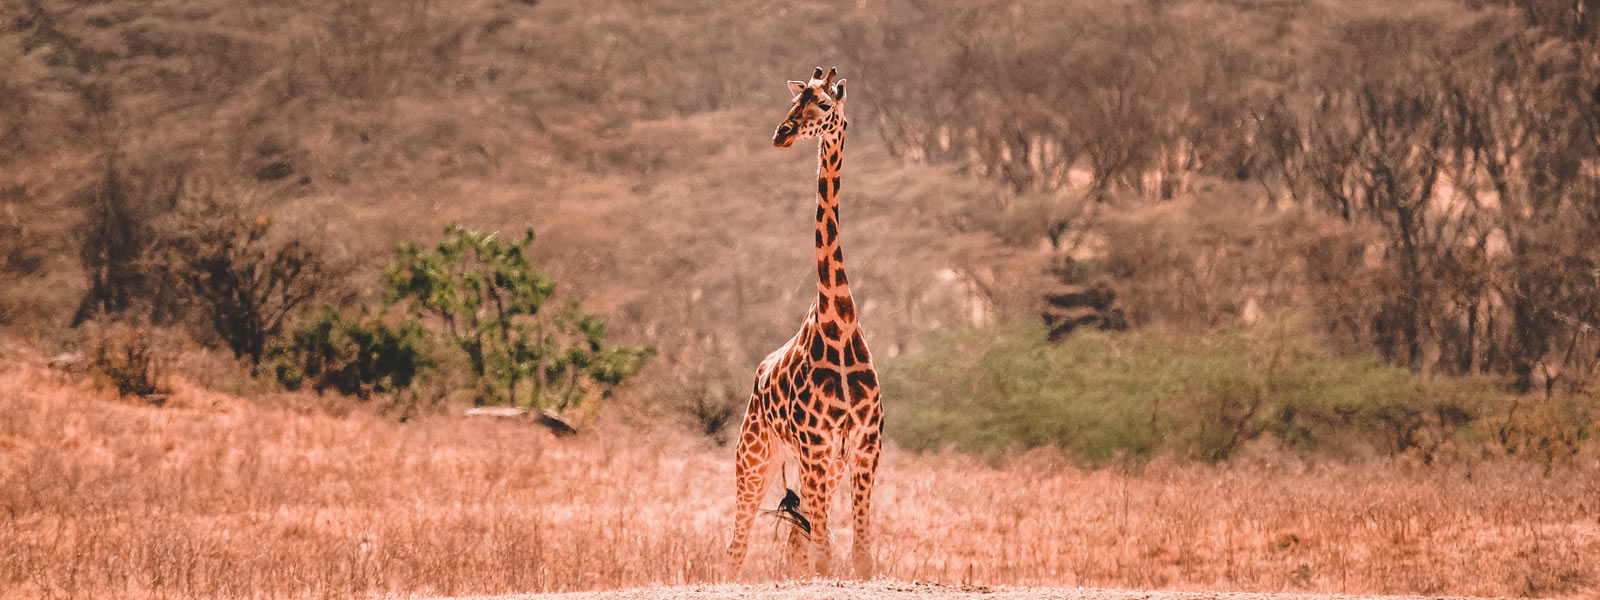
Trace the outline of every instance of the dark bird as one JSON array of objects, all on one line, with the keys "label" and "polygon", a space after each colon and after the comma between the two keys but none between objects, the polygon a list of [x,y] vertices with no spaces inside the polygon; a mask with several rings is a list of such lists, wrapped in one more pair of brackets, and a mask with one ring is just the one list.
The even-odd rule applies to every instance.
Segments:
[{"label": "dark bird", "polygon": [[790,523],[800,530],[809,538],[812,531],[810,521],[799,511],[800,499],[792,489],[786,489],[786,495],[777,509],[762,511],[776,517],[780,520]]}]

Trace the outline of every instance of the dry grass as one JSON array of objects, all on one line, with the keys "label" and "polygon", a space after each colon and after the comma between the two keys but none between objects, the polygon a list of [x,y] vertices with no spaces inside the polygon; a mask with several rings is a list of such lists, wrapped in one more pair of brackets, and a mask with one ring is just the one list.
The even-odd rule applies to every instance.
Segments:
[{"label": "dry grass", "polygon": [[[731,506],[731,452],[676,433],[647,434],[616,428],[562,441],[523,424],[439,418],[401,424],[358,410],[336,417],[319,410],[265,407],[173,380],[174,396],[164,409],[138,405],[37,366],[0,362],[0,589],[0,597],[348,597],[374,594],[461,594],[577,590],[715,580]],[[1600,591],[1600,474],[1591,458],[1548,477],[1511,461],[1426,469],[1403,461],[1306,466],[1258,448],[1228,468],[1154,464],[1140,471],[1080,471],[1041,453],[1016,457],[997,468],[960,456],[886,455],[877,511],[880,570],[891,578],[958,583],[1275,591],[1582,596]],[[763,533],[756,542],[751,576],[765,579],[777,571],[777,541]]]}]

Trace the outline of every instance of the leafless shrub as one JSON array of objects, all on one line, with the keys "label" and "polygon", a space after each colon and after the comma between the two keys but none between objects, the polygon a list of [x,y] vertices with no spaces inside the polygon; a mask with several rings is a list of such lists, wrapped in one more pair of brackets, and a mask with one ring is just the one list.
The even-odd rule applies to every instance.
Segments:
[{"label": "leafless shrub", "polygon": [[709,386],[703,393],[694,394],[682,410],[696,426],[697,431],[713,441],[719,446],[725,446],[729,440],[729,427],[743,417],[748,398],[741,398],[738,394],[720,393]]},{"label": "leafless shrub", "polygon": [[247,196],[229,197],[221,190],[191,187],[178,201],[173,218],[165,224],[160,241],[155,244],[145,266],[159,280],[184,291],[180,310],[191,311],[208,320],[210,332],[237,356],[259,364],[271,340],[282,333],[285,324],[295,311],[334,286],[333,274],[323,248],[303,232],[280,232],[271,215],[246,213]]},{"label": "leafless shrub", "polygon": [[113,150],[105,155],[103,176],[86,194],[89,216],[77,233],[81,241],[80,256],[90,284],[73,318],[74,326],[98,315],[120,313],[135,307],[138,299],[155,289],[138,263],[154,237],[153,222],[163,208],[171,208],[182,179],[159,173],[132,171],[118,164],[120,157]]},{"label": "leafless shrub", "polygon": [[148,327],[109,322],[95,324],[89,338],[88,358],[90,369],[123,396],[136,396],[158,402],[164,401],[167,390],[162,381],[166,369],[152,339],[152,331]]}]

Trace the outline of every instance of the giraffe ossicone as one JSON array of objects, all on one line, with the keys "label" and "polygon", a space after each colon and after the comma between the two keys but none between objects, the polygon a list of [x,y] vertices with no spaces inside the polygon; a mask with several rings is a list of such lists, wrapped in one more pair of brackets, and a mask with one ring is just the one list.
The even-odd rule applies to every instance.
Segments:
[{"label": "giraffe ossicone", "polygon": [[840,173],[847,122],[845,117],[846,83],[833,68],[825,73],[819,66],[808,82],[788,81],[794,103],[774,133],[773,144],[783,149],[800,140],[817,138],[819,151],[815,245],[818,293],[797,334],[760,363],[736,450],[736,512],[733,536],[728,548],[730,577],[737,577],[742,569],[752,523],[774,474],[791,455],[800,463],[800,512],[811,525],[810,536],[792,528],[789,538],[791,575],[808,567],[825,574],[831,570],[832,548],[827,511],[840,480],[847,474],[852,497],[853,526],[852,563],[857,576],[870,576],[873,569],[870,524],[871,497],[881,450],[882,410],[878,378],[859,322],[844,267],[839,224]]}]

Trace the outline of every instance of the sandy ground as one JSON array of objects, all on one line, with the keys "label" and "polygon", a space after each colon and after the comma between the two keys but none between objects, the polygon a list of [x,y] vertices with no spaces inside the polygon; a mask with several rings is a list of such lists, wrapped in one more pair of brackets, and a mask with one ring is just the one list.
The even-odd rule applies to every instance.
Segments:
[{"label": "sandy ground", "polygon": [[1086,588],[1029,588],[998,586],[957,586],[889,581],[856,582],[850,581],[811,581],[740,585],[709,585],[666,587],[662,586],[602,592],[473,597],[457,600],[552,600],[575,599],[613,600],[742,599],[769,600],[833,600],[856,599],[889,600],[932,598],[943,600],[1027,600],[1039,599],[1062,600],[1387,600],[1460,598],[1452,596],[1360,596],[1286,593],[1273,594],[1223,592],[1185,592],[1118,590]]}]

